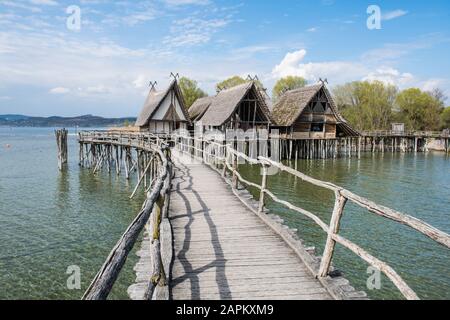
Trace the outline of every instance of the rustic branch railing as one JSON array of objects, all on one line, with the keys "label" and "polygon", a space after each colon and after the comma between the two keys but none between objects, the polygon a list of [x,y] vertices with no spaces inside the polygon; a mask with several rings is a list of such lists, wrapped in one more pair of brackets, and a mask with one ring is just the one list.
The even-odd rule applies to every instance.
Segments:
[{"label": "rustic branch railing", "polygon": [[[373,256],[359,246],[339,235],[339,228],[346,204],[349,201],[377,215],[405,225],[450,249],[450,236],[426,223],[416,218],[377,204],[334,184],[313,178],[273,160],[261,156],[257,159],[253,159],[231,147],[231,144],[227,144],[193,138],[188,136],[174,136],[175,146],[178,151],[188,154],[203,161],[217,171],[225,178],[227,170],[231,172],[232,179],[230,184],[235,191],[239,183],[256,188],[259,192],[259,205],[257,209],[247,205],[256,214],[261,215],[264,207],[265,195],[269,196],[274,202],[278,203],[311,219],[323,230],[327,233],[327,238],[319,269],[314,271],[319,279],[328,276],[333,257],[336,242],[347,248],[369,264],[375,267],[385,274],[399,290],[407,300],[419,300],[417,295],[396,272],[389,265]],[[268,167],[274,167],[297,177],[304,181],[314,185],[335,192],[335,203],[329,226],[313,213],[280,199],[267,189]],[[238,158],[250,164],[262,166],[262,180],[261,185],[246,180],[238,173]]]},{"label": "rustic branch railing", "polygon": [[443,131],[405,131],[403,132],[399,131],[387,130],[376,130],[374,131],[363,131],[362,134],[363,137],[396,137],[394,136],[403,137],[415,137],[436,138],[450,138],[449,132],[445,130]]},{"label": "rustic branch railing", "polygon": [[[97,132],[82,132],[79,136],[80,144],[104,144],[134,148],[139,151],[153,153],[158,166],[154,181],[149,188],[146,199],[141,210],[126,230],[112,250],[104,263],[83,296],[82,300],[102,300],[107,298],[129,254],[141,232],[150,220],[148,232],[151,238],[152,275],[144,299],[169,299],[168,277],[170,264],[172,259],[172,236],[170,224],[168,217],[168,210],[172,172],[172,167],[169,147],[156,137],[150,135],[146,136],[132,133]],[[133,193],[134,194],[142,179],[143,173]],[[116,165],[121,165],[120,161],[116,157]]]}]

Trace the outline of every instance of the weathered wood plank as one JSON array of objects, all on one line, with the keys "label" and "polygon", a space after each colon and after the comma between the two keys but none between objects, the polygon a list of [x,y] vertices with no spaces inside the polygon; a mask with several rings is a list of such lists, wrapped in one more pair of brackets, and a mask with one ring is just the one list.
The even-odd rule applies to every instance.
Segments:
[{"label": "weathered wood plank", "polygon": [[177,299],[273,299],[279,298],[306,299],[332,299],[321,283],[314,277],[292,249],[254,213],[244,206],[217,173],[202,165],[183,165],[177,162],[171,195],[170,216],[173,231],[175,255],[172,270],[172,298]]}]

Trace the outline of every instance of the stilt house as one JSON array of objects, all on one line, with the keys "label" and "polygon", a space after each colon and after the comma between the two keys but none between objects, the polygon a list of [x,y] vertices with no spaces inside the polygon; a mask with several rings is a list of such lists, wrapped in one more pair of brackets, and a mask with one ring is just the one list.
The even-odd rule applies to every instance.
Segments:
[{"label": "stilt house", "polygon": [[322,83],[288,91],[282,95],[278,102],[273,106],[272,117],[275,123],[273,127],[279,129],[282,138],[298,140],[307,139],[334,139],[338,137],[356,137],[360,135],[357,131],[353,129],[339,113],[330,93],[325,85]]},{"label": "stilt house", "polygon": [[191,123],[181,91],[176,80],[173,80],[167,89],[163,91],[158,91],[152,86],[143,106],[142,110],[136,122],[136,126],[140,128],[141,131],[148,131],[155,134],[169,134],[178,129],[186,129]]},{"label": "stilt house", "polygon": [[244,84],[231,88],[220,91],[216,96],[202,98],[197,100],[189,109],[189,114],[193,122],[202,126],[206,129],[218,129],[222,131],[229,129],[240,129],[245,130],[262,128],[268,129],[271,122],[270,112],[264,97],[253,80]]}]

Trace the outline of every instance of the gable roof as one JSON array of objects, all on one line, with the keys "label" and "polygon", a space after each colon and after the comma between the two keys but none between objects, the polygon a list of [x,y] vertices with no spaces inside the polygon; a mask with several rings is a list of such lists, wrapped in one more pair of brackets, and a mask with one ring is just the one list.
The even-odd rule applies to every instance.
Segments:
[{"label": "gable roof", "polygon": [[172,90],[174,91],[179,102],[186,121],[190,123],[190,118],[185,106],[185,104],[183,96],[176,80],[173,80],[166,90],[159,92],[153,89],[151,89],[145,101],[141,111],[136,121],[135,125],[141,127],[146,125],[158,109],[162,103]]},{"label": "gable roof", "polygon": [[280,126],[291,126],[296,120],[300,115],[309,103],[320,90],[323,86],[322,84],[318,84],[288,91],[283,94],[274,106],[272,112],[272,116],[276,124]]},{"label": "gable roof", "polygon": [[207,110],[211,104],[214,97],[204,97],[196,100],[188,110],[191,120],[194,121],[202,117]]},{"label": "gable roof", "polygon": [[356,136],[361,135],[351,127],[338,111],[330,92],[324,84],[320,83],[315,85],[308,86],[301,88],[288,91],[282,95],[282,96],[272,109],[272,117],[277,126],[285,126],[287,127],[292,126],[307,106],[320,90],[323,89],[329,103],[330,103],[330,107],[337,120],[337,124],[346,134]]},{"label": "gable roof", "polygon": [[[252,81],[224,90],[220,91],[217,95],[208,99],[203,98],[195,107],[191,114],[197,114],[197,120],[202,120],[202,125],[213,126],[220,126],[229,120],[245,96],[252,90],[259,100],[261,109],[269,122],[271,121],[270,112],[266,104],[265,100],[261,95],[254,81]],[[203,111],[203,116],[198,117],[200,115],[199,111]]]}]

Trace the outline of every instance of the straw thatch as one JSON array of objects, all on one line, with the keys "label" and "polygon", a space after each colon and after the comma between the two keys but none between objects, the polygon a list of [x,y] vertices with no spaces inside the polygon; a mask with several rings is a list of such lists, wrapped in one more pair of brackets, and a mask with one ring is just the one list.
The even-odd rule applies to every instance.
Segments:
[{"label": "straw thatch", "polygon": [[189,115],[191,120],[194,121],[201,118],[207,110],[211,104],[214,97],[204,97],[196,100],[189,109]]},{"label": "straw thatch", "polygon": [[323,89],[329,103],[332,112],[336,118],[337,125],[345,134],[352,136],[359,136],[360,134],[350,126],[338,111],[330,93],[324,84],[320,83],[315,85],[308,86],[301,88],[292,90],[285,92],[274,106],[272,112],[272,118],[277,126],[284,127],[288,127],[292,126],[302,113],[314,97],[318,94],[321,89]]},{"label": "straw thatch", "polygon": [[258,105],[265,116],[268,122],[270,122],[270,111],[264,99],[256,86],[255,81],[252,81],[236,86],[232,88],[220,91],[216,96],[212,97],[199,99],[200,101],[196,102],[191,108],[195,108],[190,113],[192,118],[190,119],[201,120],[203,126],[222,126],[230,119],[240,104],[242,100],[246,97],[248,93],[253,92],[258,100]]},{"label": "straw thatch", "polygon": [[176,80],[171,82],[171,83],[165,91],[161,91],[159,92],[152,88],[149,93],[146,99],[143,107],[139,115],[135,124],[136,126],[141,127],[146,126],[152,118],[152,117],[158,109],[161,104],[169,94],[173,90],[180,104],[183,113],[186,120],[181,121],[190,123],[190,118],[186,108],[183,96]]}]

